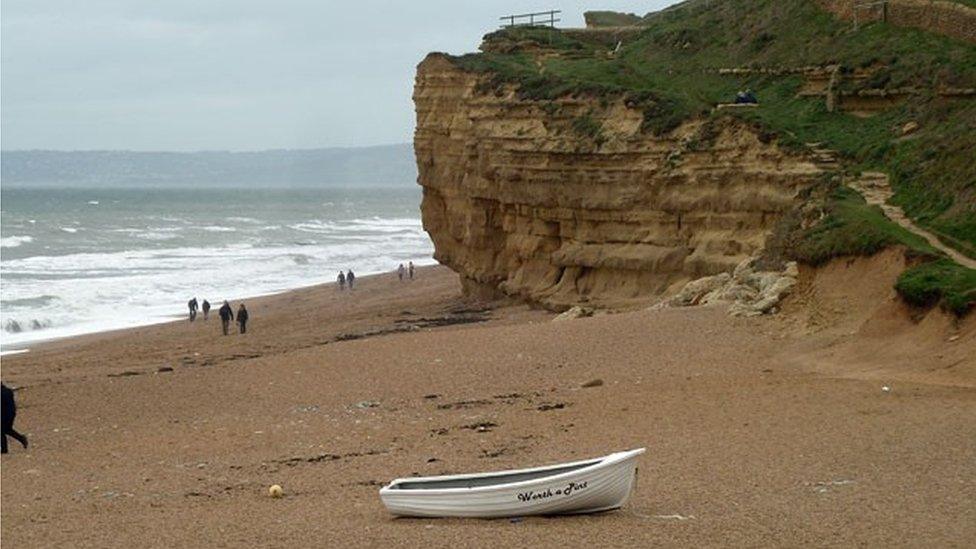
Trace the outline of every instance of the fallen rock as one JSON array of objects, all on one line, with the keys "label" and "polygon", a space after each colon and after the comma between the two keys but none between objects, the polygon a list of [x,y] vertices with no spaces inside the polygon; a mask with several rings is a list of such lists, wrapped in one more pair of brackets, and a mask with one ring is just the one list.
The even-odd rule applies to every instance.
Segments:
[{"label": "fallen rock", "polygon": [[584,383],[580,386],[583,388],[587,388],[598,387],[604,385],[604,380],[597,378]]},{"label": "fallen rock", "polygon": [[799,272],[796,262],[788,262],[781,271],[755,271],[755,257],[739,262],[731,274],[725,273],[706,277],[689,282],[674,296],[658,304],[655,308],[707,304],[729,304],[729,314],[736,316],[756,316],[773,313],[778,310],[778,305],[792,290],[796,283]]},{"label": "fallen rock", "polygon": [[577,305],[562,313],[553,318],[553,321],[560,321],[594,316],[594,312],[591,308],[579,306]]},{"label": "fallen rock", "polygon": [[684,306],[700,304],[705,296],[725,286],[733,278],[727,273],[720,273],[720,274],[702,278],[689,282],[683,287],[681,291],[666,302],[668,306]]},{"label": "fallen rock", "polygon": [[919,128],[919,124],[914,121],[910,121],[902,126],[901,131],[902,135],[906,135],[910,134],[914,132]]}]

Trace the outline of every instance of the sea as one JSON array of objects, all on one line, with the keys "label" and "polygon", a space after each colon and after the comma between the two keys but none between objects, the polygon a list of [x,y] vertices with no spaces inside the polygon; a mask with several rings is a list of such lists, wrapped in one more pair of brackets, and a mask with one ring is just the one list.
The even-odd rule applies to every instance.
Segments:
[{"label": "sea", "polygon": [[23,352],[32,342],[161,322],[185,314],[188,299],[208,300],[213,304],[334,281],[339,270],[352,269],[358,276],[395,270],[399,263],[432,264],[433,247],[421,224],[419,209],[421,190],[417,186],[299,189],[215,188],[123,189],[101,188],[0,188],[0,352]]}]

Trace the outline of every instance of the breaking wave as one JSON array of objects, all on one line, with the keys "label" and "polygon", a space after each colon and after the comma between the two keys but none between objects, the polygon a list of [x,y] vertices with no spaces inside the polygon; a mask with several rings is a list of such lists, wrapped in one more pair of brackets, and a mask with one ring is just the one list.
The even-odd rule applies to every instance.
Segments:
[{"label": "breaking wave", "polygon": [[16,236],[4,237],[0,238],[0,247],[5,248],[12,248],[21,246],[23,244],[33,242],[33,237],[24,235],[26,236]]}]

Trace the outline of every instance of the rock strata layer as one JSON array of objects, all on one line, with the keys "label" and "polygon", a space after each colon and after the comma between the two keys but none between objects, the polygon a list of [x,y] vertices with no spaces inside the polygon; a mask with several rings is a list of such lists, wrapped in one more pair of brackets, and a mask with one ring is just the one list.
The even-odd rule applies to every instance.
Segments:
[{"label": "rock strata layer", "polygon": [[430,54],[418,67],[414,96],[417,118],[415,149],[423,195],[421,217],[435,247],[435,258],[459,273],[466,292],[483,297],[509,295],[561,310],[582,302],[601,307],[635,306],[695,278],[729,271],[759,251],[780,218],[801,200],[807,190],[823,180],[823,169],[813,158],[783,149],[747,123],[731,118],[689,121],[663,136],[642,130],[643,113],[611,98],[565,97],[550,101],[520,99],[513,86],[489,88],[486,76],[463,71],[447,55]]}]

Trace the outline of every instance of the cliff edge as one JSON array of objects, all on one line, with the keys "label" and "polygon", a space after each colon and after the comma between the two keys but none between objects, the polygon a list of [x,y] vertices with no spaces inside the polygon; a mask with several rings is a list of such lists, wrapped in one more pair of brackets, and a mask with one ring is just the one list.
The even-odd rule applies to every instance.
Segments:
[{"label": "cliff edge", "polygon": [[778,221],[821,181],[826,169],[810,156],[785,151],[756,127],[732,117],[690,120],[661,136],[642,131],[642,113],[619,100],[605,101],[593,96],[562,97],[550,101],[520,99],[514,86],[484,91],[479,75],[463,71],[444,55],[432,54],[419,65],[414,96],[417,112],[415,147],[423,195],[422,212],[424,226],[435,244],[435,258],[460,274],[465,290],[476,295],[511,295],[559,309],[582,301],[604,306],[624,306],[653,298],[675,284],[729,270],[761,249]]},{"label": "cliff edge", "polygon": [[[689,280],[731,272],[751,258],[750,269],[782,273],[788,260],[815,267],[838,257],[868,255],[894,247],[905,251],[908,266],[895,288],[911,304],[926,308],[938,303],[960,315],[976,305],[976,272],[947,257],[940,248],[976,257],[976,167],[969,161],[976,142],[976,46],[871,20],[855,28],[806,0],[691,0],[642,18],[640,26],[584,29],[515,28],[486,35],[480,53],[457,56],[433,53],[418,65],[414,95],[417,119],[415,142],[424,225],[435,245],[435,258],[459,273],[466,294],[482,297],[510,296],[559,310],[580,304],[614,308],[636,306],[678,291]],[[938,247],[895,223],[857,192],[862,171],[890,186],[889,201],[937,240]],[[752,88],[759,104],[730,105],[737,91]]]}]

